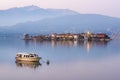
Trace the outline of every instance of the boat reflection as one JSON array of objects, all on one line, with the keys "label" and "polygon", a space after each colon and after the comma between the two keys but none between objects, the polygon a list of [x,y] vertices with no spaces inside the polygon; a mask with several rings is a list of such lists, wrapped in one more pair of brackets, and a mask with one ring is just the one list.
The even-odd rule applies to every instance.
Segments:
[{"label": "boat reflection", "polygon": [[34,62],[22,61],[15,61],[17,67],[26,67],[30,68],[35,69],[42,65],[40,62]]}]

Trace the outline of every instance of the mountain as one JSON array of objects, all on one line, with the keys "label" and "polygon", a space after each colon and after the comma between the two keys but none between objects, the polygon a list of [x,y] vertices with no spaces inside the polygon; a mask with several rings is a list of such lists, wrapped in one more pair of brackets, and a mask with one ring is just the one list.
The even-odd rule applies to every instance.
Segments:
[{"label": "mountain", "polygon": [[115,18],[101,15],[91,14],[78,14],[76,15],[70,15],[59,17],[57,17],[46,19],[41,20],[33,22],[22,23],[12,26],[13,27],[9,30],[12,32],[28,33],[44,33],[49,32],[49,33],[53,32],[51,33],[56,32],[82,32],[87,30],[94,31],[94,32],[97,31],[104,31],[118,29],[120,28],[120,18]]},{"label": "mountain", "polygon": [[0,10],[0,26],[10,26],[20,23],[22,23],[30,21],[34,21],[41,20],[47,18],[56,17],[68,15],[71,15],[80,14],[78,13],[77,12],[66,9],[45,9],[35,6],[31,5],[33,6],[29,6],[17,8],[13,8],[6,10]]},{"label": "mountain", "polygon": [[5,26],[0,29],[1,34],[2,33],[36,33],[43,33],[66,32],[82,32],[88,30],[95,32],[99,32],[104,31],[104,32],[118,29],[120,28],[120,18],[118,18],[107,16],[95,14],[81,14],[77,12],[67,9],[45,9],[35,6],[26,6],[28,7],[13,8],[6,10],[1,10],[0,13],[0,26]]}]

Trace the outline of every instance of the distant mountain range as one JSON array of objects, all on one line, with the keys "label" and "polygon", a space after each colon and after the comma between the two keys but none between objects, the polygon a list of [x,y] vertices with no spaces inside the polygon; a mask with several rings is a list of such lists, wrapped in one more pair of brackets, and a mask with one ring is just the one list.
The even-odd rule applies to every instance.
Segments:
[{"label": "distant mountain range", "polygon": [[104,31],[108,30],[119,29],[120,27],[120,18],[117,18],[106,16],[95,14],[81,14],[77,12],[71,10],[65,9],[46,9],[40,8],[36,6],[28,6],[26,7],[17,8],[13,8],[6,10],[0,10],[0,25],[2,28],[1,27],[0,32],[5,32],[24,33],[37,33],[54,32],[82,32],[86,30],[97,31]]},{"label": "distant mountain range", "polygon": [[47,18],[60,16],[71,15],[77,14],[79,13],[70,10],[64,9],[43,9],[36,6],[26,6],[28,7],[13,8],[6,10],[0,10],[0,26],[7,26],[14,25],[18,23],[23,23],[29,21],[34,21],[41,20]]}]

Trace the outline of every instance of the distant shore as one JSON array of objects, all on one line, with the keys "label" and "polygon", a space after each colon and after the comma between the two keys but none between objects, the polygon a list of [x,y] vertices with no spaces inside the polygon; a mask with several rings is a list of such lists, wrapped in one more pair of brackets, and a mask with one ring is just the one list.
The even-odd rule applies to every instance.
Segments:
[{"label": "distant shore", "polygon": [[99,33],[95,34],[91,32],[88,32],[84,33],[80,33],[76,34],[70,33],[59,34],[55,33],[46,35],[42,35],[32,36],[28,34],[25,34],[23,39],[26,40],[37,40],[48,41],[52,40],[59,41],[66,41],[71,40],[69,41],[82,40],[89,40],[87,41],[93,40],[91,41],[95,40],[106,41],[112,40],[111,39],[107,34],[103,33]]}]

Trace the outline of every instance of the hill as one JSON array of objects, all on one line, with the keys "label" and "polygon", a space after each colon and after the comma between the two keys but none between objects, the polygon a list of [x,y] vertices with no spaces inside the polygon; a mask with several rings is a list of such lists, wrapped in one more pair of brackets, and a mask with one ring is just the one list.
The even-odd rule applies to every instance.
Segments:
[{"label": "hill", "polygon": [[45,19],[33,22],[21,23],[14,26],[13,25],[11,29],[9,29],[13,32],[28,33],[34,32],[32,33],[38,32],[36,33],[45,32],[43,33],[48,32],[82,32],[87,30],[94,31],[94,32],[97,31],[104,31],[108,30],[119,29],[120,25],[119,27],[120,23],[120,19],[119,18],[115,18],[101,15],[91,14],[79,14],[77,15],[72,15],[64,16],[60,17],[50,18]]},{"label": "hill", "polygon": [[6,10],[0,10],[0,26],[4,26],[0,29],[1,34],[2,32],[7,33],[51,33],[55,32],[59,33],[64,32],[66,33],[71,32],[82,32],[88,30],[95,32],[99,32],[103,31],[105,32],[107,31],[119,29],[120,25],[120,18],[116,18],[108,16],[101,15],[95,14],[81,14],[77,12],[67,9],[45,9],[35,6],[26,6],[28,7],[13,8]]},{"label": "hill", "polygon": [[24,7],[16,8],[18,7],[14,8],[13,8],[6,10],[0,10],[0,26],[10,26],[20,23],[22,23],[30,21],[34,21],[41,20],[46,18],[55,17],[67,15],[71,15],[78,14],[77,12],[66,9],[45,9],[35,6],[28,6]]}]

